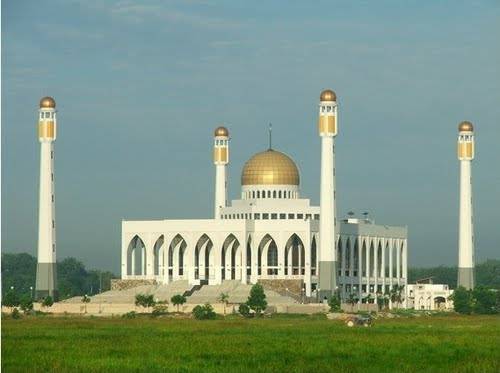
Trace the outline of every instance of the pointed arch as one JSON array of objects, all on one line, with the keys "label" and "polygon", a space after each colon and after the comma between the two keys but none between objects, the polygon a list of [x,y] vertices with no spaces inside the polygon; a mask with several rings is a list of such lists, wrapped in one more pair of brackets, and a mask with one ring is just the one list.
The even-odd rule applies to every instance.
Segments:
[{"label": "pointed arch", "polygon": [[239,250],[240,244],[238,240],[235,235],[231,233],[226,238],[224,241],[221,252],[221,270],[222,280],[226,279],[228,280],[232,279],[236,279],[236,267],[237,261],[241,267],[241,250]]},{"label": "pointed arch", "polygon": [[345,248],[346,246],[345,253],[345,265],[344,267],[346,272],[345,273],[346,277],[347,276],[353,275],[350,273],[351,259],[351,240],[349,236],[346,241]]},{"label": "pointed arch", "polygon": [[155,276],[163,276],[164,274],[165,259],[164,252],[165,252],[164,247],[164,241],[165,239],[163,233],[156,241],[153,247],[153,262],[154,272],[153,272]]},{"label": "pointed arch", "polygon": [[303,242],[298,235],[294,232],[287,241],[285,247],[285,255],[284,259],[285,265],[285,275],[293,276],[305,274],[305,250]]},{"label": "pointed arch", "polygon": [[311,263],[311,275],[313,275],[313,276],[317,274],[317,252],[316,235],[313,235],[311,246],[311,259],[310,257]]},{"label": "pointed arch", "polygon": [[169,246],[168,255],[168,266],[167,264],[169,278],[170,280],[183,278],[184,274],[185,252],[186,254],[187,242],[181,234],[176,234],[172,240]]},{"label": "pointed arch", "polygon": [[382,240],[379,240],[377,248],[377,270],[376,277],[381,277],[383,272],[382,263]]},{"label": "pointed arch", "polygon": [[144,275],[146,274],[146,247],[143,240],[136,234],[130,241],[127,250],[127,275],[131,276]]},{"label": "pointed arch", "polygon": [[244,272],[246,275],[248,277],[252,275],[252,264],[251,266],[252,260],[252,239],[251,235],[249,235],[247,240],[246,255],[246,271]]},{"label": "pointed arch", "polygon": [[367,255],[368,251],[367,250],[366,239],[362,239],[362,249],[361,253],[362,257],[362,276],[368,277],[367,268],[368,261],[367,260]]},{"label": "pointed arch", "polygon": [[337,262],[338,274],[341,275],[342,275],[341,273],[342,263],[344,259],[342,255],[342,237],[339,237],[337,244]]},{"label": "pointed arch", "polygon": [[358,276],[359,262],[359,240],[356,236],[354,244],[353,261],[353,276]]},{"label": "pointed arch", "polygon": [[[258,250],[258,275],[271,275],[278,274],[278,261],[277,246],[275,241],[270,234],[266,234],[262,239],[259,245]],[[271,254],[268,254],[269,250],[271,250]],[[269,265],[276,263],[276,265]]]},{"label": "pointed arch", "polygon": [[369,272],[368,277],[374,277],[375,271],[375,254],[374,239],[373,239],[371,240],[370,241],[370,245],[369,249],[370,251],[369,255],[370,259],[369,268],[370,274]]},{"label": "pointed arch", "polygon": [[210,268],[213,267],[213,261],[214,263],[212,252],[213,242],[208,235],[204,233],[198,240],[194,248],[194,263],[195,279],[204,280],[208,280],[211,276],[210,272]]}]

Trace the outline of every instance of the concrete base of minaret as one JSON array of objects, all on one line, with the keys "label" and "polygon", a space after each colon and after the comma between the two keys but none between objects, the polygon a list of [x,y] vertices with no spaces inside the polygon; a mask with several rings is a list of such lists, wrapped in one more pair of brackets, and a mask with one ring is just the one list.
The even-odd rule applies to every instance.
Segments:
[{"label": "concrete base of minaret", "polygon": [[319,290],[319,302],[323,301],[325,298],[328,299],[334,294],[337,289],[337,280],[336,275],[337,261],[319,261],[319,282],[318,286]]},{"label": "concrete base of minaret", "polygon": [[462,286],[466,288],[467,289],[473,289],[474,287],[474,268],[467,268],[461,267],[463,268],[458,268],[458,286]]},{"label": "concrete base of minaret", "polygon": [[36,282],[36,299],[40,299],[50,295],[54,300],[58,300],[57,281],[57,272],[56,263],[37,263]]}]

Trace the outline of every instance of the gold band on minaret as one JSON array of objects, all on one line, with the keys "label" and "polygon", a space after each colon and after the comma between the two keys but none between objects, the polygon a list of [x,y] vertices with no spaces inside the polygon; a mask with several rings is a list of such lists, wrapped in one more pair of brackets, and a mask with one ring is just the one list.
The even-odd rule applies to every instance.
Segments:
[{"label": "gold band on minaret", "polygon": [[228,150],[229,132],[226,127],[221,126],[216,128],[214,132],[214,164],[227,164],[229,157]]},{"label": "gold band on minaret", "polygon": [[318,121],[318,130],[320,135],[325,136],[337,136],[337,125],[336,104],[337,98],[335,92],[329,89],[328,89],[321,92],[320,99],[320,109]]},{"label": "gold band on minaret", "polygon": [[473,132],[474,128],[472,123],[468,121],[464,121],[459,124],[458,129],[459,132],[457,146],[457,154],[459,160],[472,160],[474,157],[474,136]]},{"label": "gold band on minaret", "polygon": [[43,97],[40,101],[39,117],[38,128],[38,135],[40,141],[52,141],[56,139],[56,131],[57,131],[55,119],[56,114],[55,113],[56,101],[51,97]]}]

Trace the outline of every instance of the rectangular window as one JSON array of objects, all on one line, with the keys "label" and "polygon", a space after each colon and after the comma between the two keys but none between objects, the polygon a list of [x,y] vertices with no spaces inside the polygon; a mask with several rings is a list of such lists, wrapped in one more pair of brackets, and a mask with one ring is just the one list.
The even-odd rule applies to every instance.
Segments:
[{"label": "rectangular window", "polygon": [[304,215],[302,214],[297,214],[297,219],[303,219]]},{"label": "rectangular window", "polygon": [[276,213],[272,213],[271,215],[271,219],[276,220],[277,218],[277,214]]},{"label": "rectangular window", "polygon": [[55,158],[53,156],[53,151],[51,151],[51,159]]},{"label": "rectangular window", "polygon": [[311,219],[311,214],[306,214],[306,219]]},{"label": "rectangular window", "polygon": [[55,244],[52,245],[53,252],[55,252]]},{"label": "rectangular window", "polygon": [[260,214],[259,213],[255,213],[254,215],[254,219],[257,220],[261,219],[260,218]]},{"label": "rectangular window", "polygon": [[288,214],[288,219],[295,219],[295,214],[291,213]]},{"label": "rectangular window", "polygon": [[314,220],[319,220],[320,219],[320,215],[318,214],[314,214]]},{"label": "rectangular window", "polygon": [[52,228],[55,228],[55,222],[56,221],[52,220]]},{"label": "rectangular window", "polygon": [[54,195],[52,195],[52,202],[54,202]]},{"label": "rectangular window", "polygon": [[54,181],[54,175],[55,174],[51,173],[51,180]]},{"label": "rectangular window", "polygon": [[281,213],[280,215],[280,219],[286,219],[286,214],[285,213]]},{"label": "rectangular window", "polygon": [[263,213],[263,219],[269,219],[269,214],[267,213]]}]

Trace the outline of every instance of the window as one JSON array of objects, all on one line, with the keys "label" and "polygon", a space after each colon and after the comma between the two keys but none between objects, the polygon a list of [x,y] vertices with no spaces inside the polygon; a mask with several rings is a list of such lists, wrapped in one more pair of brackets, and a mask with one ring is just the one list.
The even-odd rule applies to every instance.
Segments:
[{"label": "window", "polygon": [[263,213],[263,219],[265,220],[269,219],[269,214],[267,213]]},{"label": "window", "polygon": [[53,252],[55,252],[55,244],[52,245]]},{"label": "window", "polygon": [[54,202],[54,195],[52,193],[52,202]]},{"label": "window", "polygon": [[271,215],[271,219],[274,220],[278,219],[277,218],[277,214],[276,213],[272,213]]},{"label": "window", "polygon": [[297,214],[297,219],[303,219],[304,215],[302,214]]},{"label": "window", "polygon": [[270,198],[271,198],[271,191],[268,191],[267,193],[267,197]]},{"label": "window", "polygon": [[260,198],[260,191],[257,191],[257,198]]},{"label": "window", "polygon": [[282,198],[282,192],[281,189],[278,193],[278,198]]},{"label": "window", "polygon": [[51,159],[55,158],[54,157],[53,151],[51,151]]},{"label": "window", "polygon": [[291,198],[291,193],[292,192],[288,191],[288,198]]},{"label": "window", "polygon": [[257,220],[261,219],[260,218],[260,214],[259,213],[255,213],[254,215],[254,219]]},{"label": "window", "polygon": [[291,213],[288,214],[288,219],[295,219],[295,214]]},{"label": "window", "polygon": [[286,219],[286,214],[285,213],[281,213],[280,215],[280,219]]},{"label": "window", "polygon": [[318,214],[314,214],[314,220],[319,220],[320,219],[320,215]]},{"label": "window", "polygon": [[329,106],[327,106],[327,112],[330,112],[331,111],[331,107]]},{"label": "window", "polygon": [[52,228],[55,228],[55,222],[56,221],[52,220]]},{"label": "window", "polygon": [[54,181],[54,175],[55,174],[51,173],[51,180]]},{"label": "window", "polygon": [[265,191],[262,191],[262,198],[266,198],[265,195]]},{"label": "window", "polygon": [[277,198],[277,192],[275,191],[273,191],[273,198]]},{"label": "window", "polygon": [[311,214],[306,214],[306,219],[311,219]]}]

